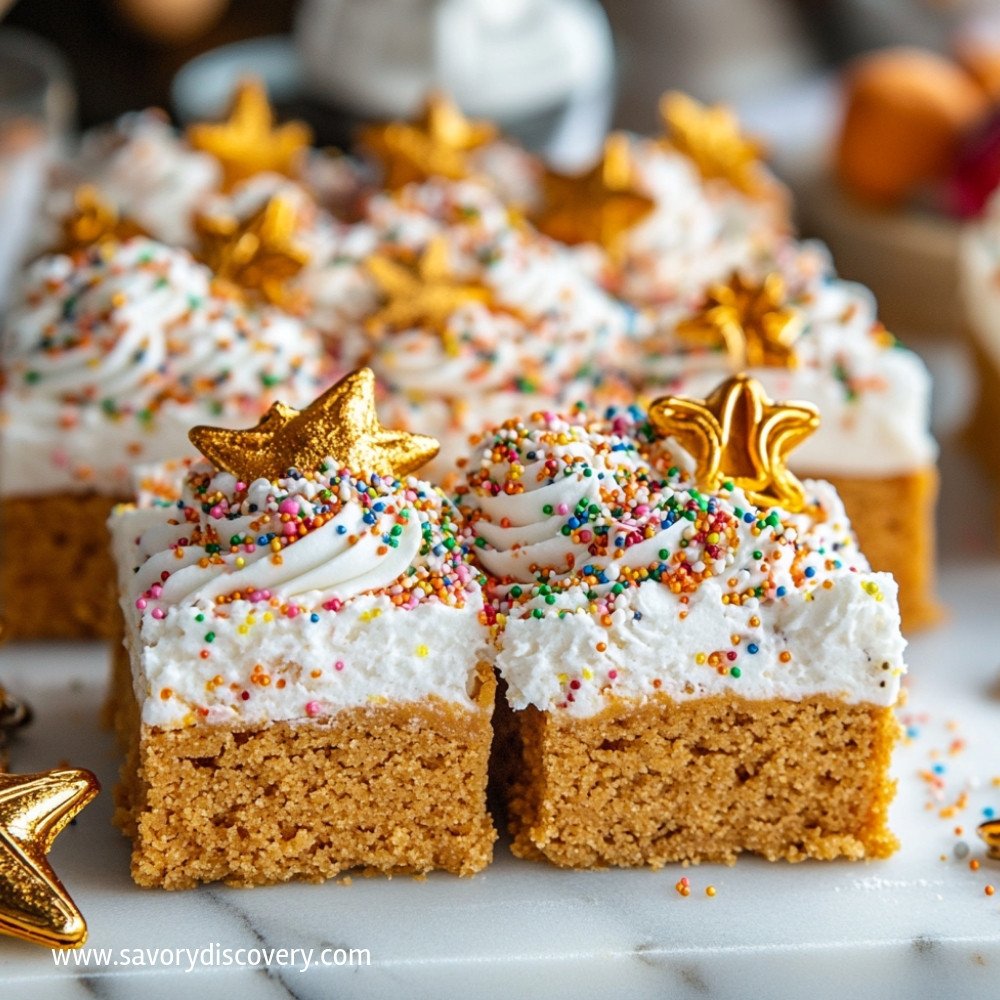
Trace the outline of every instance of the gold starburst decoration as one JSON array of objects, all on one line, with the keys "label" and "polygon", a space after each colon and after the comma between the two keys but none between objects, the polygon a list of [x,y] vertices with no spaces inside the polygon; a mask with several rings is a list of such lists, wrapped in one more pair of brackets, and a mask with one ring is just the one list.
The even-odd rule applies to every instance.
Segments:
[{"label": "gold starburst decoration", "polygon": [[412,182],[418,182],[434,176],[457,180],[470,176],[469,153],[496,139],[497,130],[491,123],[467,119],[456,104],[442,93],[432,92],[427,98],[419,118],[412,122],[394,122],[364,127],[359,134],[359,143],[378,159],[384,169],[383,185],[390,190],[397,190]]},{"label": "gold starburst decoration", "polygon": [[65,769],[27,775],[0,775],[0,932],[49,947],[72,948],[81,946],[86,940],[87,930],[85,920],[45,859],[56,837],[75,815],[98,794],[100,787],[96,778],[90,771]]},{"label": "gold starburst decoration", "polygon": [[143,228],[133,220],[120,214],[117,208],[106,199],[94,185],[82,185],[75,190],[73,210],[61,221],[62,240],[58,248],[60,252],[70,253],[104,243],[119,243],[135,237],[147,235]]},{"label": "gold starburst decoration", "polygon": [[753,197],[764,194],[771,186],[760,162],[763,150],[759,143],[745,136],[734,113],[724,105],[705,106],[684,93],[668,92],[660,98],[659,110],[667,135],[667,143],[692,160],[704,179],[723,179],[737,189]]},{"label": "gold starburst decoration", "polygon": [[785,280],[777,273],[770,274],[761,282],[752,282],[734,272],[727,283],[710,286],[700,313],[677,324],[677,334],[686,342],[710,348],[723,347],[734,370],[738,371],[753,367],[772,367],[795,368],[798,363],[794,350],[795,344],[803,329],[801,313],[785,304]]},{"label": "gold starburst decoration", "polygon": [[628,136],[616,132],[606,139],[601,159],[588,171],[573,176],[547,171],[543,179],[542,206],[532,220],[540,231],[567,244],[596,243],[613,252],[617,249],[622,236],[653,210],[655,202],[638,189]]},{"label": "gold starburst decoration", "polygon": [[268,100],[266,89],[259,79],[249,78],[239,83],[226,120],[218,123],[196,123],[187,129],[187,141],[193,148],[209,153],[217,159],[222,167],[224,187],[227,191],[241,181],[263,172],[273,172],[292,177],[297,175],[300,164],[312,142],[312,131],[304,122],[292,121],[275,127],[273,110]]},{"label": "gold starburst decoration", "polygon": [[685,397],[665,396],[654,401],[649,410],[650,421],[662,435],[673,437],[696,461],[695,477],[698,487],[707,491],[717,491],[727,479],[743,489],[750,501],[760,506],[779,506],[790,512],[803,510],[806,496],[801,483],[787,468],[787,455],[819,426],[819,412],[812,404],[797,402],[772,402],[765,394],[759,382],[744,375],[737,375],[725,381],[703,401]]},{"label": "gold starburst decoration", "polygon": [[413,268],[383,255],[375,255],[366,260],[366,266],[385,298],[383,305],[365,321],[368,331],[376,337],[386,332],[424,327],[433,330],[445,339],[448,331],[448,321],[458,308],[468,303],[478,302],[486,306],[493,306],[492,289],[476,281],[464,281],[454,277],[449,266],[447,244],[443,237],[435,237],[427,246]]},{"label": "gold starburst decoration", "polygon": [[285,475],[290,468],[305,472],[318,470],[328,459],[357,475],[377,474],[401,479],[431,460],[439,451],[439,442],[427,436],[383,428],[378,419],[375,406],[375,376],[369,368],[362,368],[347,376],[301,411],[281,403],[275,403],[254,428],[236,430],[199,426],[189,432],[190,440],[201,453],[218,467],[247,482],[262,478],[273,480]]},{"label": "gold starburst decoration", "polygon": [[198,257],[215,272],[217,279],[225,284],[256,292],[269,302],[288,307],[296,304],[296,294],[288,288],[288,283],[309,260],[309,252],[295,240],[297,209],[291,198],[276,193],[248,219],[241,221],[231,214],[201,215],[195,219],[195,228],[200,240]]},{"label": "gold starburst decoration", "polygon": [[1000,819],[994,819],[983,822],[977,827],[977,833],[987,846],[987,850],[989,857],[996,860],[1000,860]]}]

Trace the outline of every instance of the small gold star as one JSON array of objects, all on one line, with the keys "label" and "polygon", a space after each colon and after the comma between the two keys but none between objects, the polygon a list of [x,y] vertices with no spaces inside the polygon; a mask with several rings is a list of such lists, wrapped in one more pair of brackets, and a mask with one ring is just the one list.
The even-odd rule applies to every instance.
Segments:
[{"label": "small gold star", "polygon": [[123,242],[134,237],[147,235],[141,226],[128,217],[122,217],[115,206],[105,199],[98,189],[91,185],[82,185],[74,192],[74,209],[61,223],[62,241],[58,250],[67,254],[96,245]]},{"label": "small gold star", "polygon": [[474,301],[490,307],[494,303],[492,290],[477,281],[464,282],[453,277],[448,262],[448,247],[443,237],[437,237],[429,243],[413,268],[381,255],[372,256],[366,262],[366,266],[386,298],[386,302],[365,322],[369,332],[376,336],[388,331],[427,327],[445,338],[449,319],[460,306]]},{"label": "small gold star", "polygon": [[312,141],[312,132],[304,122],[292,121],[274,128],[274,115],[264,87],[260,80],[248,77],[239,84],[226,120],[218,123],[197,123],[187,129],[187,140],[192,147],[213,155],[222,167],[224,189],[229,190],[239,182],[262,172],[273,172],[292,177],[296,176],[300,163]]},{"label": "small gold star", "polygon": [[421,115],[413,122],[393,122],[365,127],[359,134],[359,144],[367,148],[381,163],[384,172],[383,185],[390,190],[397,190],[412,182],[418,182],[434,176],[457,180],[471,175],[468,153],[493,141],[498,132],[491,123],[467,119],[456,104],[442,93],[432,92],[426,99]]},{"label": "small gold star", "polygon": [[692,160],[704,179],[724,179],[737,189],[751,196],[759,196],[772,186],[760,164],[761,145],[742,134],[735,114],[724,105],[706,106],[683,93],[667,92],[660,99],[659,111],[667,134],[667,143]]},{"label": "small gold star", "polygon": [[0,932],[50,947],[77,948],[86,941],[87,931],[85,920],[45,859],[56,837],[73,817],[96,796],[100,788],[95,776],[87,770],[55,770],[44,773],[27,775],[0,775]]},{"label": "small gold star", "polygon": [[401,479],[432,459],[439,450],[439,442],[427,436],[385,429],[378,420],[375,405],[375,377],[370,369],[362,368],[347,376],[328,390],[303,411],[276,402],[254,428],[235,430],[198,426],[189,431],[189,438],[198,450],[219,468],[248,483],[260,478],[273,480],[285,475],[291,467],[303,472],[316,471],[329,460],[357,475],[377,474]]},{"label": "small gold star", "polygon": [[590,170],[578,175],[565,175],[550,171],[543,177],[542,206],[533,220],[538,229],[555,239],[570,244],[594,242],[614,253],[623,234],[644,218],[654,207],[654,202],[637,188],[628,135],[614,133],[606,139],[602,157]]},{"label": "small gold star", "polygon": [[772,273],[759,283],[753,283],[734,272],[728,283],[710,286],[700,313],[678,324],[677,333],[683,340],[711,348],[723,346],[734,370],[739,371],[751,367],[774,367],[795,368],[798,362],[793,349],[803,327],[801,313],[785,304],[785,284],[780,274]]},{"label": "small gold star", "polygon": [[1000,860],[1000,819],[992,819],[980,824],[977,829],[977,833],[987,846],[987,852],[989,857],[996,860]]},{"label": "small gold star", "polygon": [[216,277],[222,282],[259,292],[268,302],[287,306],[294,304],[295,297],[286,284],[309,261],[309,252],[294,240],[297,223],[295,203],[289,198],[276,193],[249,219],[241,221],[231,215],[201,215],[195,219],[195,228],[200,238],[199,258],[215,271]]},{"label": "small gold star", "polygon": [[649,411],[650,421],[662,435],[672,437],[695,458],[697,486],[707,491],[717,491],[725,481],[731,480],[744,491],[750,501],[760,506],[779,506],[792,513],[803,510],[805,495],[801,482],[785,467],[788,453],[819,426],[819,411],[809,403],[773,402],[767,398],[759,382],[744,375],[737,375],[725,381],[703,401],[682,397],[665,396],[653,401]]}]

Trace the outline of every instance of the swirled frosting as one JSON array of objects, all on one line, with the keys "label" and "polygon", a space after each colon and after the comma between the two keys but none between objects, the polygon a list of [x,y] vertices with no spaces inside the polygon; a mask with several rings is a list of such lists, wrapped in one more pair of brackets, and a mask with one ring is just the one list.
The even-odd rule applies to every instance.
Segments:
[{"label": "swirled frosting", "polygon": [[4,329],[3,353],[6,384],[0,403],[4,418],[2,436],[5,494],[93,490],[121,496],[127,489],[129,467],[137,461],[151,461],[188,454],[187,429],[195,423],[212,422],[237,426],[251,422],[278,398],[294,406],[310,401],[326,378],[327,362],[318,336],[296,319],[274,309],[251,309],[212,292],[211,273],[186,254],[143,238],[112,248],[97,248],[78,256],[51,255],[29,267]]},{"label": "swirled frosting", "polygon": [[[772,260],[774,269],[785,276],[789,292],[788,306],[798,313],[803,329],[794,346],[792,368],[752,367],[747,372],[761,382],[770,398],[806,400],[815,404],[823,415],[820,429],[797,449],[790,462],[795,470],[808,474],[889,476],[907,473],[934,464],[938,450],[930,431],[931,378],[922,360],[892,337],[878,320],[875,299],[866,287],[836,278],[820,246],[788,242]],[[703,397],[731,370],[724,351],[692,347],[676,334],[677,324],[691,313],[673,308],[659,311],[656,333],[643,343],[634,362],[649,397],[665,393]]]},{"label": "swirled frosting", "polygon": [[[689,304],[712,282],[724,279],[734,268],[751,266],[759,257],[770,255],[775,244],[784,240],[791,229],[786,202],[781,197],[754,198],[735,189],[724,180],[704,180],[689,158],[654,139],[631,137],[631,158],[638,189],[652,199],[655,207],[647,217],[625,234],[620,252],[611,270],[611,283],[625,299],[638,305]],[[774,192],[782,190],[774,182]]]},{"label": "swirled frosting", "polygon": [[438,490],[418,479],[357,478],[332,462],[312,474],[292,470],[278,479],[243,483],[203,462],[190,467],[179,499],[150,500],[143,506],[119,508],[110,520],[119,568],[122,607],[136,661],[142,665],[134,680],[145,724],[172,727],[198,722],[227,724],[325,716],[341,708],[384,701],[419,700],[430,695],[469,706],[476,658],[484,653],[487,633],[481,618],[481,594],[459,531],[458,513]]},{"label": "swirled frosting", "polygon": [[904,668],[895,583],[888,574],[872,573],[857,546],[836,492],[823,481],[807,481],[809,507],[802,513],[757,508],[736,487],[702,494],[685,479],[686,456],[656,438],[641,409],[612,410],[600,420],[581,412],[567,418],[546,412],[510,422],[488,434],[458,493],[474,534],[476,558],[492,578],[486,594],[498,629],[498,666],[507,682],[511,704],[591,716],[617,698],[645,698],[659,692],[677,699],[727,692],[754,698],[799,698],[821,693],[884,705],[894,703]]}]

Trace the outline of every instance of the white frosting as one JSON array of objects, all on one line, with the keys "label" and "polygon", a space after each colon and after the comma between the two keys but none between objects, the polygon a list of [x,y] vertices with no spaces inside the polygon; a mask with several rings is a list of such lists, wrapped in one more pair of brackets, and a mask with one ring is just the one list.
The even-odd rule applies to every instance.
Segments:
[{"label": "white frosting", "polygon": [[71,208],[73,191],[82,183],[92,184],[124,215],[136,221],[151,237],[173,246],[192,246],[194,239],[192,224],[195,211],[206,197],[220,185],[221,169],[216,159],[208,154],[191,149],[164,118],[156,111],[128,113],[111,126],[95,130],[84,137],[79,153],[58,172],[46,202],[47,219],[41,225],[46,238],[36,247],[39,253],[52,246],[58,233],[58,224]]},{"label": "white frosting", "polygon": [[959,262],[960,288],[965,312],[970,330],[996,368],[1000,370],[1000,198],[995,194],[987,206],[987,213],[981,220],[964,228],[960,241]]},{"label": "white frosting", "polygon": [[[814,257],[814,249],[807,246],[782,264],[790,274],[790,305],[800,312],[804,330],[794,346],[795,368],[759,367],[746,372],[761,382],[771,399],[808,401],[818,406],[822,418],[819,430],[802,444],[792,456],[791,466],[799,472],[826,475],[890,476],[908,473],[932,465],[938,449],[929,429],[931,381],[927,368],[916,354],[900,346],[877,324],[875,300],[866,287],[825,274],[810,277],[794,273],[801,257]],[[674,394],[705,397],[729,371],[725,353],[690,349],[674,332],[676,323],[687,315],[674,309],[660,312],[660,332],[645,343],[638,360],[647,395]]]},{"label": "white frosting", "polygon": [[622,255],[615,272],[623,298],[644,305],[691,301],[710,283],[726,278],[734,268],[750,266],[762,253],[767,253],[789,230],[787,210],[781,200],[751,198],[722,180],[704,181],[692,161],[656,140],[632,137],[631,154],[638,189],[654,201],[653,211],[623,236]]},{"label": "white frosting", "polygon": [[322,386],[327,365],[319,338],[295,318],[273,309],[252,310],[212,293],[209,272],[185,253],[142,238],[112,249],[96,249],[79,258],[58,255],[42,258],[28,269],[4,330],[3,353],[7,385],[0,399],[3,494],[38,494],[95,490],[113,496],[126,493],[130,465],[191,454],[186,432],[197,423],[237,426],[251,424],[276,398],[298,407],[311,401]]},{"label": "white frosting", "polygon": [[472,464],[463,496],[477,541],[476,557],[496,579],[490,586],[499,625],[497,665],[508,684],[510,704],[591,716],[617,698],[643,699],[657,692],[679,699],[729,692],[751,698],[802,698],[823,693],[849,702],[895,703],[904,666],[895,583],[888,574],[873,573],[857,547],[839,499],[829,483],[806,481],[809,506],[802,514],[758,509],[736,488],[706,497],[687,488],[665,443],[652,439],[642,411],[619,412],[606,422],[542,417],[522,425],[514,421],[488,436],[480,461]]},{"label": "white frosting", "polygon": [[454,514],[441,494],[422,481],[378,479],[360,483],[345,473],[333,472],[243,484],[202,464],[191,468],[179,501],[118,508],[110,520],[136,694],[144,724],[173,728],[198,722],[227,725],[328,717],[343,708],[423,700],[431,696],[472,709],[476,664],[486,656],[487,630],[481,619],[482,598],[456,534]]}]

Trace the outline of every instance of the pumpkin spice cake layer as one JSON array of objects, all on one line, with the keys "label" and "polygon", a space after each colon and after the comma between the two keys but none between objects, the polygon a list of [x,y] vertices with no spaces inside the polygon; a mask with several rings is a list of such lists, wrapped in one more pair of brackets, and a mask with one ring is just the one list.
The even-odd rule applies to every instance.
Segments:
[{"label": "pumpkin spice cake layer", "polygon": [[[816,421],[813,407],[770,402],[751,379],[726,382],[704,402],[673,398],[596,417],[581,410],[567,417],[545,413],[509,422],[487,436],[459,491],[481,564],[489,574],[487,613],[495,619],[496,665],[504,681],[512,719],[502,712],[502,746],[514,746],[515,761],[502,761],[515,849],[565,865],[662,864],[669,860],[730,859],[743,850],[775,858],[882,857],[892,849],[885,808],[893,790],[886,770],[896,728],[891,711],[905,670],[894,580],[868,568],[833,487],[818,480],[800,483],[783,468],[787,451]],[[791,815],[765,834],[746,814],[768,800],[781,803]],[[829,824],[817,817],[823,799],[830,799]]]},{"label": "pumpkin spice cake layer", "polygon": [[[347,378],[302,412],[279,406],[248,432],[198,427],[191,436],[215,461],[190,466],[179,499],[119,508],[109,521],[115,543],[129,672],[119,660],[113,715],[128,749],[118,821],[133,838],[133,875],[140,884],[179,887],[217,878],[253,885],[295,877],[322,878],[355,867],[386,872],[443,869],[469,875],[489,862],[495,833],[485,805],[494,681],[485,665],[489,637],[479,584],[462,537],[457,511],[438,489],[408,474],[437,448],[432,439],[384,429],[373,412],[374,375],[366,369]],[[318,459],[313,452],[327,447],[339,457]],[[241,469],[242,478],[217,466]],[[354,474],[350,467],[382,470]]]}]

